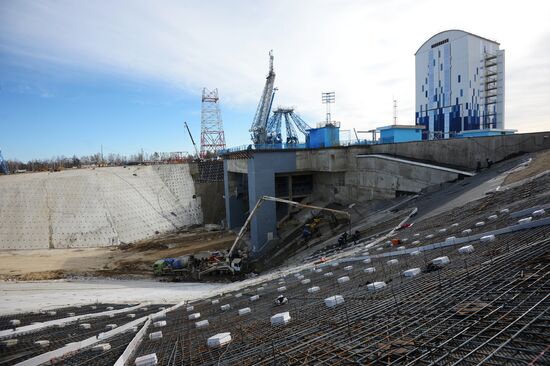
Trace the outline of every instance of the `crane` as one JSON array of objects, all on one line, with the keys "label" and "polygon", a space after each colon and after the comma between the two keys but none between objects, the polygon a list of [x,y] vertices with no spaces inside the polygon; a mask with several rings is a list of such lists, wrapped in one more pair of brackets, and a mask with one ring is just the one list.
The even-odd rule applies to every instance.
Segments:
[{"label": "crane", "polygon": [[6,162],[3,157],[1,151],[0,152],[0,172],[1,172],[6,175],[9,175],[9,169]]},{"label": "crane", "polygon": [[265,144],[267,139],[267,128],[268,120],[271,110],[276,90],[274,87],[275,78],[275,74],[273,66],[273,61],[274,59],[273,52],[272,49],[269,53],[269,72],[266,78],[266,82],[257,109],[252,125],[250,129],[252,142],[256,145]]},{"label": "crane", "polygon": [[238,243],[242,238],[244,234],[246,229],[252,218],[260,206],[266,201],[271,202],[278,202],[290,205],[295,207],[308,208],[324,211],[326,211],[344,215],[348,218],[350,234],[351,236],[351,216],[348,212],[344,211],[326,208],[310,205],[303,204],[293,201],[264,195],[259,199],[247,218],[240,230],[227,256],[230,259]]},{"label": "crane", "polygon": [[184,123],[189,135],[195,150],[197,160],[199,158],[199,154],[198,150],[191,133],[189,128],[187,122],[184,122]]}]

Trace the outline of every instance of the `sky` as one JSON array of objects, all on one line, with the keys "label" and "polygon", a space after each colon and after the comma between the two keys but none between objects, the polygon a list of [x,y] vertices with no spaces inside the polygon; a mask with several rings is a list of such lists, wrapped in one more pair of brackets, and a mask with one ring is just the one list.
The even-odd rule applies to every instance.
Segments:
[{"label": "sky", "polygon": [[341,122],[342,129],[366,130],[392,123],[394,98],[398,102],[398,123],[414,124],[414,52],[431,36],[446,29],[461,29],[499,42],[506,51],[506,127],[525,132],[550,130],[550,1],[456,1],[352,0],[192,1],[52,0],[48,1],[0,0],[0,149],[5,159],[27,160],[98,153],[103,145],[104,153],[134,154],[141,150],[147,152],[194,151],[183,124],[187,120],[196,141],[200,141],[201,92],[203,88],[218,89],[227,146],[250,144],[250,128],[268,71],[268,51],[274,50],[277,94],[273,105],[292,106],[311,127],[324,119],[325,108],[321,103],[321,92],[336,92],[336,102],[332,107],[332,118]]}]

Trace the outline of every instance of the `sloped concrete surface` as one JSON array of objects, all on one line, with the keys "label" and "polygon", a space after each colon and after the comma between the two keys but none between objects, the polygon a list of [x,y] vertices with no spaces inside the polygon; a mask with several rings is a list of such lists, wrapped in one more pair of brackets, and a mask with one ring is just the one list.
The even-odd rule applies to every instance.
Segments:
[{"label": "sloped concrete surface", "polygon": [[0,180],[0,249],[32,249],[94,247],[114,245],[136,241],[202,222],[201,200],[195,197],[195,188],[187,164],[172,165],[116,167],[89,169],[79,169],[50,173],[38,173],[4,176]]}]

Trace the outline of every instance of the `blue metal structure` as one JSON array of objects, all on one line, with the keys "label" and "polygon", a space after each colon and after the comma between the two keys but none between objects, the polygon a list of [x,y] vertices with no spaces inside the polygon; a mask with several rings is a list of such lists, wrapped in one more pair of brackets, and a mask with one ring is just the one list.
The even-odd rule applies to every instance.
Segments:
[{"label": "blue metal structure", "polygon": [[0,172],[7,175],[9,174],[9,169],[6,162],[3,157],[1,151],[0,152]]},{"label": "blue metal structure", "polygon": [[[295,113],[293,108],[284,108],[280,107],[275,110],[270,118],[269,118],[266,129],[266,137],[265,144],[281,144],[284,142],[287,144],[298,144],[299,140],[298,135],[299,130],[307,138],[309,133],[310,127],[302,118]],[[284,119],[286,134],[286,140],[284,141],[283,140],[281,128]]]},{"label": "blue metal structure", "polygon": [[270,60],[269,72],[267,76],[265,85],[262,94],[252,125],[250,129],[252,142],[256,145],[266,143],[267,135],[267,128],[268,120],[272,105],[276,89],[274,88],[275,74],[273,66],[273,61],[274,59],[272,50],[269,54]]}]

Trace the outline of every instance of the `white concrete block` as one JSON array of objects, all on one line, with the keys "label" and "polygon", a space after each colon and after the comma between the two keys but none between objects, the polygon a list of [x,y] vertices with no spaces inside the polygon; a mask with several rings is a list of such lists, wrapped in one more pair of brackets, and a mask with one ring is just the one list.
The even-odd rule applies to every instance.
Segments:
[{"label": "white concrete block", "polygon": [[331,308],[344,303],[344,298],[340,295],[335,295],[324,299],[325,305],[330,308]]},{"label": "white concrete block", "polygon": [[255,290],[258,292],[260,292],[264,291],[265,288],[262,286],[263,287],[259,287]]},{"label": "white concrete block", "polygon": [[420,235],[420,233],[414,233],[413,237],[414,236],[415,237],[419,237]]},{"label": "white concrete block", "polygon": [[132,319],[136,317],[136,314],[132,313],[128,314],[127,315],[128,318],[132,318]]},{"label": "white concrete block", "polygon": [[67,317],[74,317],[75,315],[75,313],[73,312],[68,312],[67,315]]},{"label": "white concrete block", "polygon": [[215,335],[210,337],[207,339],[207,343],[208,347],[219,347],[225,345],[230,342],[232,340],[230,332],[226,332],[222,333],[219,333]]},{"label": "white concrete block", "polygon": [[344,276],[339,278],[338,277],[337,282],[340,284],[346,283],[346,282],[350,281],[350,278],[348,276]]},{"label": "white concrete block", "polygon": [[9,348],[10,347],[16,346],[18,343],[18,339],[16,338],[11,338],[13,339],[8,339],[0,341],[0,344],[5,347]]},{"label": "white concrete block", "polygon": [[446,233],[447,229],[446,228],[442,228],[437,231],[440,233]]},{"label": "white concrete block", "polygon": [[18,319],[13,319],[9,321],[11,327],[16,327],[20,325],[21,323],[22,322]]},{"label": "white concrete block", "polygon": [[532,221],[532,217],[528,217],[518,220],[518,224],[523,224],[528,223]]},{"label": "white concrete block", "polygon": [[411,254],[409,255],[414,256],[418,256],[422,253],[418,250],[416,250],[409,253]]},{"label": "white concrete block", "polygon": [[287,324],[291,319],[289,312],[281,312],[283,313],[279,313],[272,316],[270,320],[271,320],[271,324],[272,326],[283,325]]},{"label": "white concrete block", "polygon": [[378,247],[377,246],[376,251],[381,251],[384,249],[382,247]]},{"label": "white concrete block", "polygon": [[138,357],[135,360],[135,366],[153,366],[157,365],[158,361],[157,357],[155,353],[151,354],[150,354]]},{"label": "white concrete block", "polygon": [[387,286],[385,282],[379,281],[381,282],[374,282],[367,285],[367,289],[372,292],[378,291],[383,289]]},{"label": "white concrete block", "polygon": [[374,273],[376,271],[375,267],[369,267],[367,268],[366,268],[362,271],[365,273]]},{"label": "white concrete block", "polygon": [[195,320],[199,318],[200,318],[201,315],[198,311],[197,313],[193,313],[188,316],[188,319],[191,320]]},{"label": "white concrete block", "polygon": [[160,314],[157,314],[152,316],[152,321],[154,322],[164,320],[166,319],[166,314],[164,313]]},{"label": "white concrete block", "polygon": [[48,340],[38,340],[34,342],[35,345],[45,348],[45,347],[49,347],[50,343],[50,341]]},{"label": "white concrete block", "polygon": [[310,283],[312,281],[309,279],[303,279],[302,281],[301,279],[301,284],[305,285]]},{"label": "white concrete block", "polygon": [[115,323],[111,324],[107,324],[106,326],[106,330],[107,329],[111,330],[117,328],[117,324],[113,324]]},{"label": "white concrete block", "polygon": [[167,322],[164,320],[160,321],[158,321],[153,323],[153,326],[156,327],[162,327],[166,326]]},{"label": "white concrete block", "polygon": [[312,286],[314,287],[308,288],[307,292],[308,290],[308,293],[314,293],[319,291],[320,289],[320,287],[316,286]]},{"label": "white concrete block", "polygon": [[455,241],[456,237],[454,236],[449,236],[451,237],[447,237],[445,240],[446,243],[453,243]]},{"label": "white concrete block", "polygon": [[362,261],[364,264],[368,264],[372,262],[371,258],[367,258]]},{"label": "white concrete block", "polygon": [[472,229],[466,229],[462,231],[462,235],[464,236],[467,236],[471,234],[472,233]]},{"label": "white concrete block", "polygon": [[420,244],[420,241],[416,240],[417,241],[414,241],[413,240],[412,245],[416,245]]},{"label": "white concrete block", "polygon": [[409,269],[403,272],[403,276],[408,278],[413,277],[421,273],[421,269],[419,268],[411,268],[413,269]]},{"label": "white concrete block", "polygon": [[219,304],[219,300],[217,299],[213,300],[211,302],[212,305],[216,305]]},{"label": "white concrete block", "polygon": [[440,256],[442,257],[438,257],[432,260],[432,263],[437,266],[443,266],[451,262],[447,256]]},{"label": "white concrete block", "polygon": [[283,287],[280,287],[276,290],[279,292],[283,292],[287,290],[286,286],[281,286]]},{"label": "white concrete block", "polygon": [[111,311],[115,309],[113,308],[115,307],[110,306],[106,307],[106,309],[107,311]]},{"label": "white concrete block", "polygon": [[99,344],[92,347],[92,351],[99,352],[103,352],[107,351],[111,349],[111,347],[110,343],[101,343],[103,344]]},{"label": "white concrete block", "polygon": [[540,210],[536,210],[532,212],[532,216],[537,217],[542,216],[546,213],[544,209],[538,209]]},{"label": "white concrete block", "polygon": [[242,293],[238,293],[234,295],[235,298],[239,298],[242,297]]},{"label": "white concrete block", "polygon": [[325,272],[323,276],[328,277],[332,277],[333,275],[333,273],[331,272],[327,272],[326,274]]},{"label": "white concrete block", "polygon": [[259,295],[253,295],[255,296],[251,296],[249,299],[249,301],[254,302],[252,301],[257,301],[259,299]]},{"label": "white concrete block", "polygon": [[460,226],[459,225],[458,223],[454,223],[449,226],[453,228]]},{"label": "white concrete block", "polygon": [[494,221],[498,219],[498,215],[494,214],[489,216],[486,218],[490,221]]},{"label": "white concrete block", "polygon": [[82,329],[91,329],[91,324],[87,323],[81,323],[83,324],[79,324],[79,328]]},{"label": "white concrete block", "polygon": [[206,318],[205,320],[200,320],[202,321],[195,322],[195,328],[204,328],[209,326],[209,322]]},{"label": "white concrete block", "polygon": [[465,245],[467,246],[460,247],[458,250],[459,253],[462,254],[468,254],[474,252],[474,247],[471,245]]},{"label": "white concrete block", "polygon": [[406,249],[406,247],[404,246],[400,246],[396,248],[398,249],[396,250],[401,251]]},{"label": "white concrete block", "polygon": [[238,310],[238,315],[241,316],[248,314],[252,313],[251,312],[251,308],[247,307],[243,308]]},{"label": "white concrete block", "polygon": [[221,311],[226,311],[231,309],[231,305],[229,304],[225,304],[220,307]]},{"label": "white concrete block", "polygon": [[481,222],[476,222],[475,226],[477,227],[481,227],[485,225],[485,222],[483,221],[479,221]]},{"label": "white concrete block", "polygon": [[429,234],[424,238],[429,239],[431,239],[435,236],[433,234]]},{"label": "white concrete block", "polygon": [[161,339],[163,336],[162,331],[156,331],[158,332],[153,332],[149,334],[149,338],[150,340],[154,340]]},{"label": "white concrete block", "polygon": [[193,311],[194,310],[194,306],[187,306],[186,311],[189,312]]},{"label": "white concrete block", "polygon": [[347,265],[349,266],[345,266],[344,269],[346,271],[350,271],[354,268],[353,267],[352,265]]},{"label": "white concrete block", "polygon": [[481,237],[480,240],[482,242],[491,242],[495,240],[495,235],[493,234],[489,234],[491,235],[486,235]]},{"label": "white concrete block", "polygon": [[55,311],[49,311],[48,310],[47,315],[52,316],[54,316],[58,313]]},{"label": "white concrete block", "polygon": [[320,268],[316,269],[315,268],[315,273],[321,273],[324,271]]},{"label": "white concrete block", "polygon": [[390,259],[392,260],[388,260],[387,263],[389,265],[397,265],[399,261],[397,260],[399,259]]},{"label": "white concrete block", "polygon": [[501,209],[499,212],[502,214],[506,214],[510,212],[511,211],[507,208],[503,208],[505,209]]}]

